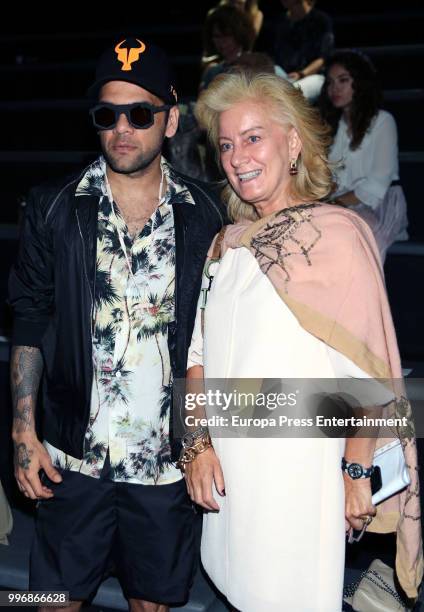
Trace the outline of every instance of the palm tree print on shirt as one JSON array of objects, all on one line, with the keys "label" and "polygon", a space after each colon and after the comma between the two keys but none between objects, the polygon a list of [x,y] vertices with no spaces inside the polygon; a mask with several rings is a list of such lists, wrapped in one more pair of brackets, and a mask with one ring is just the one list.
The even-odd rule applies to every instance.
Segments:
[{"label": "palm tree print on shirt", "polygon": [[171,452],[169,440],[169,434],[163,422],[159,421],[156,425],[150,424],[141,440],[137,445],[139,451],[130,453],[131,466],[136,474],[140,474],[141,478],[146,477],[153,480],[154,484],[157,484],[159,477],[170,463],[170,458]]},{"label": "palm tree print on shirt", "polygon": [[97,253],[93,321],[93,382],[89,422],[85,440],[84,459],[76,459],[49,445],[48,451],[60,464],[90,476],[99,477],[109,447],[110,452],[111,476],[114,480],[148,484],[165,484],[181,479],[181,474],[170,461],[169,425],[171,401],[172,379],[168,345],[168,326],[175,318],[175,244],[173,206],[183,202],[195,205],[187,188],[178,181],[166,163],[162,161],[167,187],[165,198],[139,234],[132,238],[117,205],[109,200],[104,160],[100,159],[92,165],[77,187],[77,194],[98,195]]},{"label": "palm tree print on shirt", "polygon": [[150,294],[144,303],[135,303],[131,315],[134,330],[137,332],[137,342],[151,338],[154,338],[156,343],[161,362],[162,372],[162,386],[165,385],[165,379],[166,375],[164,357],[161,348],[161,344],[160,340],[167,334],[168,324],[173,319],[174,303],[174,298],[172,294],[165,294],[161,300],[157,294]]},{"label": "palm tree print on shirt", "polygon": [[[167,345],[167,330],[169,322],[174,319],[175,250],[171,207],[161,206],[145,226],[139,236],[132,239],[116,204],[113,212],[109,202],[103,204],[99,213],[99,245],[98,280],[96,288],[96,337],[98,341],[97,356],[101,367],[97,377],[98,395],[98,410],[93,416],[93,424],[101,411],[107,414],[121,406],[118,416],[113,416],[113,431],[127,449],[128,462],[111,460],[116,467],[115,474],[125,481],[135,474],[140,480],[157,482],[170,460],[169,425],[170,392],[164,392],[170,385],[170,369]],[[141,346],[140,355],[152,355],[153,341],[160,363],[160,385],[156,399],[158,420],[155,426],[143,418],[135,417],[132,410],[128,410],[137,398],[131,396],[132,383],[137,369],[135,346]]]}]

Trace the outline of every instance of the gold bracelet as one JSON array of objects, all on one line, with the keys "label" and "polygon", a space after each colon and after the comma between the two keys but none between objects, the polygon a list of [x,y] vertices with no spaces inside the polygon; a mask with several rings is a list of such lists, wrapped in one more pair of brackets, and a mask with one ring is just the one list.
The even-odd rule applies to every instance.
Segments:
[{"label": "gold bracelet", "polygon": [[212,442],[209,434],[207,433],[196,441],[192,446],[183,448],[180,456],[179,460],[176,465],[184,473],[186,464],[190,463],[200,454],[212,447]]}]

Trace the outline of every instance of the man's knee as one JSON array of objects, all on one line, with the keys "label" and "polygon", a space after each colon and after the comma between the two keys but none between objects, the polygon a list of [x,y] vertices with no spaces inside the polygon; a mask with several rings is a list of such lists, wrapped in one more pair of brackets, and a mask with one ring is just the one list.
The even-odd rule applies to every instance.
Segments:
[{"label": "man's knee", "polygon": [[129,599],[130,612],[169,612],[169,607],[166,605],[146,601],[138,599]]}]

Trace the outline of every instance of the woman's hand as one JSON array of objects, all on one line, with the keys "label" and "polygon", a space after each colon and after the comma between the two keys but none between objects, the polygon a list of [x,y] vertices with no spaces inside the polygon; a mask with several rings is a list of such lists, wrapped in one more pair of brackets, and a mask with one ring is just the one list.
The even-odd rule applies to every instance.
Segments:
[{"label": "woman's hand", "polygon": [[212,489],[214,483],[217,492],[221,496],[225,496],[225,486],[223,474],[219,460],[212,447],[202,453],[196,456],[196,458],[185,466],[185,476],[188,492],[192,501],[201,506],[207,510],[219,511],[220,508],[213,496]]},{"label": "woman's hand", "polygon": [[351,528],[361,531],[364,525],[364,520],[360,517],[375,516],[376,510],[372,503],[371,485],[370,478],[362,478],[354,480],[347,473],[343,474],[345,490],[345,520],[346,532]]}]

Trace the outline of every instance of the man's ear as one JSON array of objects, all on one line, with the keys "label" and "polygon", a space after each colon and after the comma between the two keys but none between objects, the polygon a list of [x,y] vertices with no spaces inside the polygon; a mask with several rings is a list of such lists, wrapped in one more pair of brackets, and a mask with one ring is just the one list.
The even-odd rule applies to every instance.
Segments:
[{"label": "man's ear", "polygon": [[299,135],[297,131],[294,127],[291,127],[288,133],[288,142],[290,159],[297,159],[302,149],[302,143]]},{"label": "man's ear", "polygon": [[179,118],[179,109],[177,105],[174,105],[169,111],[168,119],[166,128],[165,132],[165,136],[169,138],[173,137],[177,131]]}]

